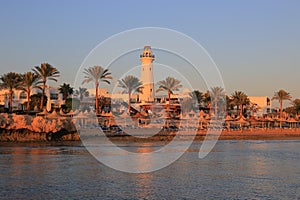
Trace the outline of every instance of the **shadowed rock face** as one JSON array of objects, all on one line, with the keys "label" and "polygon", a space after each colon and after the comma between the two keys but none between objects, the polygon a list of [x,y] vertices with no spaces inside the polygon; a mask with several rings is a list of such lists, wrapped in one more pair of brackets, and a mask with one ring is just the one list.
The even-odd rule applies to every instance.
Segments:
[{"label": "shadowed rock face", "polygon": [[79,135],[77,132],[69,132],[65,130],[61,130],[61,131],[55,133],[51,132],[47,133],[43,132],[37,133],[39,132],[33,132],[27,129],[17,129],[19,130],[13,129],[9,129],[11,130],[5,129],[0,129],[0,142],[39,142],[60,141],[78,141],[80,140]]},{"label": "shadowed rock face", "polygon": [[18,141],[22,142],[25,141],[36,141],[69,140],[79,140],[79,136],[76,132],[76,129],[71,119],[67,118],[54,118],[52,119],[39,116],[19,115],[2,113],[0,116],[0,141]]}]

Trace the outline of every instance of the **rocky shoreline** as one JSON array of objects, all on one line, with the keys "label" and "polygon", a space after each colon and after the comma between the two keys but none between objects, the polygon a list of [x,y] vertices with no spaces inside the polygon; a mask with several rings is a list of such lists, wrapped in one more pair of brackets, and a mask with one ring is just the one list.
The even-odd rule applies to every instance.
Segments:
[{"label": "rocky shoreline", "polygon": [[[0,142],[31,142],[72,141],[80,141],[80,134],[76,131],[69,131],[65,129],[62,129],[56,132],[36,132],[26,129],[6,129],[0,128]],[[300,140],[300,129],[290,129],[282,130],[276,129],[278,130],[254,130],[232,131],[222,131],[221,135],[213,134],[208,135],[208,139],[229,140]],[[174,139],[179,140],[189,140],[192,138],[195,140],[200,141],[204,140],[207,136],[205,131],[198,131],[196,135],[192,135],[187,132],[185,133],[181,133],[176,136],[176,132],[166,131],[162,131],[154,136],[148,137],[136,137],[129,135],[125,133],[116,133],[108,132],[106,135],[110,140],[115,141],[123,141],[142,142],[165,141],[170,141]],[[97,137],[102,137],[100,136],[94,136]]]},{"label": "rocky shoreline", "polygon": [[47,132],[34,132],[27,129],[8,129],[10,130],[4,129],[0,129],[0,142],[40,142],[61,141],[80,141],[80,139],[79,135],[76,131],[70,132],[66,130],[63,129],[55,133],[51,132],[45,133]]}]

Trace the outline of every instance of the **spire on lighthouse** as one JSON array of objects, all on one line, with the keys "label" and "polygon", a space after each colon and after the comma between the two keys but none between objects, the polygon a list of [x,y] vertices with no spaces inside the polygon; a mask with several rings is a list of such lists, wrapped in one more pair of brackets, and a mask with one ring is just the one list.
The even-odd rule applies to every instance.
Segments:
[{"label": "spire on lighthouse", "polygon": [[144,46],[144,48],[142,54],[140,55],[140,59],[142,63],[141,72],[141,77],[140,79],[143,84],[142,94],[141,92],[140,97],[141,102],[154,102],[154,88],[153,71],[153,67],[152,62],[153,62],[155,57],[152,53],[152,50],[150,46]]}]

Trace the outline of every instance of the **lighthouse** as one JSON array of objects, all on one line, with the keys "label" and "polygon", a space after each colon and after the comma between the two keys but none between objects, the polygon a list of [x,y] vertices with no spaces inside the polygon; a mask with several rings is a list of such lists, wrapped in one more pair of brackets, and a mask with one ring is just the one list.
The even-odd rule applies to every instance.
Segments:
[{"label": "lighthouse", "polygon": [[152,63],[153,63],[155,57],[152,53],[152,50],[150,46],[144,46],[144,48],[142,54],[140,55],[140,59],[142,64],[141,71],[141,77],[140,79],[143,84],[142,94],[141,92],[140,97],[141,102],[154,102],[154,88],[153,71],[153,67]]}]

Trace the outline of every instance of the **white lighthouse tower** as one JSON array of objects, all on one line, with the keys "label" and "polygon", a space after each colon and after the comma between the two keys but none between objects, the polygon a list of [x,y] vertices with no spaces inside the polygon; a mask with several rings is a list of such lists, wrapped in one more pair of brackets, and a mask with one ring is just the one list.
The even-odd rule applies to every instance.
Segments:
[{"label": "white lighthouse tower", "polygon": [[140,59],[142,63],[141,76],[141,78],[140,79],[143,84],[142,94],[141,92],[140,97],[141,102],[154,102],[154,88],[153,71],[153,67],[152,63],[154,59],[154,55],[152,54],[152,50],[150,46],[144,46],[144,48],[142,54],[140,55]]}]

